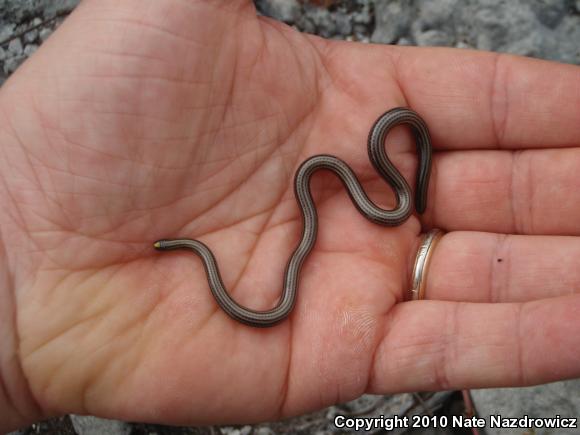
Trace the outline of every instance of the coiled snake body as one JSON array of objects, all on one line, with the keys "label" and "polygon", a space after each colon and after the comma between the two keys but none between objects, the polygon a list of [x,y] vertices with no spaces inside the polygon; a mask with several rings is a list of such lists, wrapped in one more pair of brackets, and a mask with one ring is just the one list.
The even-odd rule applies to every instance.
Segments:
[{"label": "coiled snake body", "polygon": [[368,153],[370,161],[380,175],[394,190],[397,200],[397,207],[392,210],[384,210],[373,203],[366,194],[356,176],[348,165],[337,157],[329,155],[316,155],[303,162],[296,172],[294,183],[295,195],[303,216],[303,232],[299,243],[288,261],[283,281],[283,292],[275,308],[263,311],[256,311],[238,304],[229,294],[222,281],[216,260],[210,249],[200,241],[188,239],[165,239],[154,242],[155,249],[163,251],[178,249],[189,249],[198,255],[204,264],[210,289],[220,307],[232,318],[247,325],[257,327],[266,327],[273,326],[287,317],[295,305],[301,267],[316,241],[318,224],[317,212],[310,190],[310,179],[313,173],[320,169],[330,170],[337,175],[345,187],[354,205],[363,216],[374,223],[386,226],[399,226],[412,214],[411,190],[405,179],[388,158],[384,146],[385,137],[392,128],[403,123],[410,126],[414,134],[419,157],[416,185],[415,208],[418,213],[423,213],[426,207],[427,195],[431,164],[431,142],[426,124],[418,114],[407,108],[395,108],[381,115],[371,129],[368,139]]}]

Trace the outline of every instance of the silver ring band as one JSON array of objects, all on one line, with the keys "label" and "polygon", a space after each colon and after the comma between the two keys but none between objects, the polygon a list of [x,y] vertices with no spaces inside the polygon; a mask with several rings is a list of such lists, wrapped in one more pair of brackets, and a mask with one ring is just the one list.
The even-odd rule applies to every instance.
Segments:
[{"label": "silver ring band", "polygon": [[409,300],[420,300],[424,299],[427,273],[430,260],[435,247],[443,235],[443,231],[438,229],[434,229],[426,233],[418,250],[414,265],[412,277],[412,286],[409,292]]}]

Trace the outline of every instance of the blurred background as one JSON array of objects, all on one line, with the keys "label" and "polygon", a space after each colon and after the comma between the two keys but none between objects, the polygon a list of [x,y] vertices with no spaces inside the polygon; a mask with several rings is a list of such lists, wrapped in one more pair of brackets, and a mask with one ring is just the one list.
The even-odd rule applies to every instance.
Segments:
[{"label": "blurred background", "polygon": [[[258,13],[282,21],[298,30],[327,38],[366,43],[455,47],[463,49],[477,49],[511,53],[580,65],[580,0],[309,0],[254,0]],[[495,413],[507,417],[555,417],[580,417],[580,381],[567,381],[537,387],[405,394],[386,396],[366,395],[352,402],[331,407],[315,413],[280,422],[252,426],[183,428],[99,419],[94,417],[73,415],[42,422],[13,433],[13,435],[36,434],[122,435],[159,434],[226,434],[231,435],[312,434],[355,433],[337,429],[333,423],[334,416],[340,414],[355,417],[421,415],[431,417],[459,415],[487,417]],[[51,34],[74,8],[80,0],[0,0],[0,86]],[[516,429],[500,430],[480,429],[425,428],[416,430],[398,429],[388,432],[394,434],[578,434],[580,429],[537,430]],[[385,433],[383,429],[369,433]]]}]

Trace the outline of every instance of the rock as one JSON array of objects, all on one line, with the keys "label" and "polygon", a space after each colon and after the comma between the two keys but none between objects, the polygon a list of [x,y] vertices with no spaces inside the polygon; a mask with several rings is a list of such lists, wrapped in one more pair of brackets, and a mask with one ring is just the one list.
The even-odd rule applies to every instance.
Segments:
[{"label": "rock", "polygon": [[5,60],[4,63],[3,69],[5,74],[8,75],[12,74],[26,59],[26,56],[23,54],[21,54],[17,56],[13,56]]},{"label": "rock", "polygon": [[24,54],[28,57],[32,55],[38,48],[38,45],[34,44],[28,44],[24,49]]},{"label": "rock", "polygon": [[353,33],[356,34],[367,34],[369,31],[368,26],[364,24],[354,24],[353,27]]},{"label": "rock", "polygon": [[28,23],[22,23],[18,25],[17,25],[13,32],[16,34],[22,34],[26,32],[30,28],[30,24]]},{"label": "rock", "polygon": [[39,34],[39,30],[37,29],[33,29],[35,30],[31,30],[24,34],[23,38],[25,43],[29,43],[27,44],[33,43],[37,41]]},{"label": "rock", "polygon": [[474,47],[467,43],[468,42],[462,41],[458,41],[455,45],[456,48],[469,49],[473,49]]},{"label": "rock", "polygon": [[542,49],[549,43],[548,39],[550,35],[540,34],[531,34],[525,38],[520,39],[506,46],[503,51],[514,54],[525,56],[543,57],[542,53],[546,50]]},{"label": "rock", "polygon": [[414,35],[415,39],[420,46],[452,46],[454,43],[453,38],[445,32],[438,30],[430,30],[423,32],[419,32]]},{"label": "rock", "polygon": [[352,17],[353,23],[358,24],[368,25],[371,23],[372,19],[371,15],[369,11],[369,7],[368,4],[365,4],[360,11],[353,13]]},{"label": "rock", "polygon": [[298,18],[301,11],[300,5],[297,0],[259,0],[257,3],[258,10],[265,15],[287,23],[294,23]]},{"label": "rock", "polygon": [[418,11],[418,18],[421,30],[453,28],[454,22],[454,12],[459,9],[457,0],[419,0],[416,4]]},{"label": "rock", "polygon": [[44,7],[44,16],[47,18],[52,18],[56,16],[73,10],[78,4],[81,0],[52,0],[46,3]]},{"label": "rock", "polygon": [[39,5],[34,3],[32,0],[0,0],[0,23],[5,20],[12,23],[21,23],[25,21],[33,14],[35,10],[39,9]]},{"label": "rock", "polygon": [[336,31],[339,35],[346,36],[352,34],[353,27],[350,16],[343,12],[338,12],[334,14],[334,19],[336,26]]},{"label": "rock", "polygon": [[558,43],[554,50],[547,54],[547,59],[571,63],[580,65],[580,14],[573,16],[569,16],[564,19],[553,34],[554,40]]},{"label": "rock", "polygon": [[5,50],[1,47],[0,48],[0,62],[4,60],[7,56],[7,54]]},{"label": "rock", "polygon": [[398,45],[405,46],[409,46],[416,45],[409,39],[404,37],[397,40],[396,44]]},{"label": "rock", "polygon": [[257,435],[273,435],[275,434],[273,430],[271,428],[267,427],[258,427],[260,428],[256,428],[254,432]]},{"label": "rock", "polygon": [[304,8],[304,12],[312,22],[316,28],[318,34],[323,37],[329,37],[333,36],[336,32],[336,25],[329,11],[326,9],[314,6],[310,4],[306,4]]},{"label": "rock", "polygon": [[496,49],[506,41],[508,32],[507,23],[503,19],[498,17],[497,11],[488,8],[476,11],[474,19],[474,23],[477,35],[477,47],[484,50],[492,50]]},{"label": "rock", "polygon": [[45,42],[52,33],[53,32],[51,29],[47,28],[44,28],[40,30],[39,35],[41,42]]},{"label": "rock", "polygon": [[309,18],[304,15],[302,15],[298,20],[295,25],[303,32],[314,34],[316,31],[316,27],[313,22]]},{"label": "rock", "polygon": [[566,0],[534,0],[530,2],[531,4],[531,8],[534,12],[539,22],[552,29],[556,27],[561,21],[568,11],[569,7],[569,2]]},{"label": "rock", "polygon": [[514,1],[506,4],[498,4],[497,7],[480,9],[475,12],[473,23],[474,27],[476,44],[477,48],[489,50],[509,52],[514,52],[513,46],[518,44],[530,35],[538,35],[541,33],[545,36],[545,31],[538,25],[534,15],[530,8],[526,8]]},{"label": "rock", "polygon": [[[525,415],[536,418],[546,418],[559,416],[578,418],[578,411],[580,407],[580,396],[578,392],[580,388],[580,380],[572,380],[525,388],[510,388],[479,390],[471,390],[472,398],[480,416],[488,421],[491,415],[500,415],[504,417],[516,417],[520,418]],[[570,429],[560,428],[555,431],[543,428],[527,431],[521,428],[515,429],[494,429],[487,426],[485,430],[487,435],[519,435],[523,433],[533,433],[538,435],[557,434],[561,435],[578,434],[578,429]]]},{"label": "rock", "polygon": [[16,38],[12,40],[11,40],[8,46],[8,52],[12,54],[13,55],[19,55],[22,53],[23,49],[22,40],[21,42],[20,38]]},{"label": "rock", "polygon": [[240,429],[240,435],[249,435],[251,433],[252,429],[252,427],[248,425],[244,426]]},{"label": "rock", "polygon": [[13,34],[16,27],[16,25],[11,23],[5,23],[2,25],[0,25],[0,41],[4,41],[11,37]]},{"label": "rock", "polygon": [[42,23],[41,19],[37,17],[26,27],[30,29],[23,36],[24,42],[30,44],[30,43],[34,43],[37,41],[39,34],[39,29],[34,27],[38,26]]},{"label": "rock", "polygon": [[104,419],[91,416],[87,416],[71,415],[70,417],[75,430],[78,435],[100,435],[104,434],[113,435],[129,435],[131,431],[131,427],[126,423],[120,421]]},{"label": "rock", "polygon": [[375,18],[376,26],[371,39],[374,43],[392,43],[404,36],[408,35],[413,15],[413,11],[412,2],[405,0],[377,0],[375,6]]}]

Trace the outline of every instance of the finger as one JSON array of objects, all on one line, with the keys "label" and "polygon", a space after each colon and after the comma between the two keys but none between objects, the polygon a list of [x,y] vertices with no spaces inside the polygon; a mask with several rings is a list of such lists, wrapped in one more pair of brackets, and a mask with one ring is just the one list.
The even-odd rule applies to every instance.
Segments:
[{"label": "finger", "polygon": [[578,170],[580,166],[580,148],[553,150],[495,151],[466,151],[435,154],[429,201],[425,221],[431,226],[444,228],[448,230],[468,230],[523,234],[580,235],[580,201],[576,200],[580,185]]},{"label": "finger", "polygon": [[573,237],[499,235],[501,234],[470,232],[455,232],[444,235],[433,252],[426,277],[425,299],[438,300],[472,302],[523,302],[576,294],[580,293],[580,270],[577,266],[580,255],[580,239]]},{"label": "finger", "polygon": [[408,104],[427,119],[436,147],[448,149],[557,147],[580,146],[580,67],[503,54],[451,49],[392,47],[397,76]]},{"label": "finger", "polygon": [[421,301],[398,304],[387,318],[384,336],[377,348],[368,389],[375,393],[530,385],[580,376],[580,337],[577,333],[580,323],[580,296],[576,295],[534,302],[505,304],[478,304],[434,301]]}]

